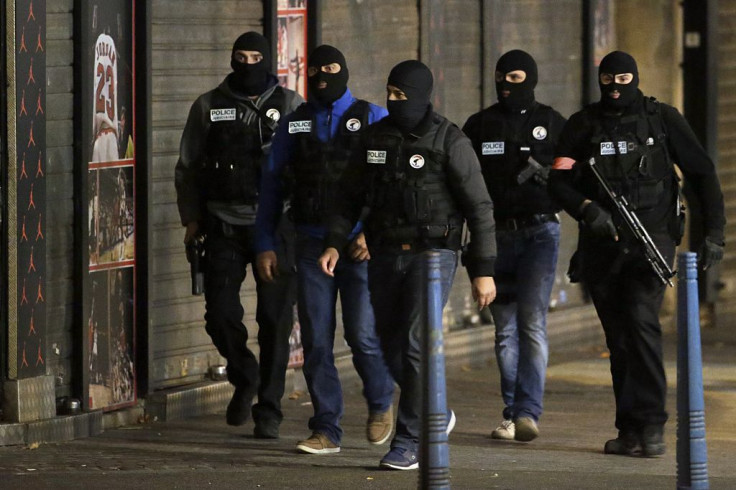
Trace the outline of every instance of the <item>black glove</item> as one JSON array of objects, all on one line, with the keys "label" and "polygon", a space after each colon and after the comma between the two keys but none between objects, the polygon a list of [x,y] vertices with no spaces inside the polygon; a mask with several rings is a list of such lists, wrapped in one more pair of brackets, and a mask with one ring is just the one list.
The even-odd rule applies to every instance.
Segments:
[{"label": "black glove", "polygon": [[595,202],[591,202],[583,209],[583,220],[593,234],[602,237],[610,237],[615,240],[617,239],[617,232],[609,212],[602,208]]},{"label": "black glove", "polygon": [[718,264],[723,259],[724,253],[724,244],[720,244],[715,240],[709,237],[706,237],[698,255],[699,262],[703,270],[705,270]]},{"label": "black glove", "polygon": [[537,171],[533,176],[534,182],[541,186],[546,187],[548,182],[550,167],[544,167]]}]

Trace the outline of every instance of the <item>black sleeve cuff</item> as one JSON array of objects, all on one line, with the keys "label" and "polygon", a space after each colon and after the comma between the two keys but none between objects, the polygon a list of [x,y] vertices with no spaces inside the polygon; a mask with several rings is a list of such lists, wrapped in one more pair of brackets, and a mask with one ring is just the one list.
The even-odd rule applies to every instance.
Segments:
[{"label": "black sleeve cuff", "polygon": [[337,233],[332,232],[328,232],[326,236],[324,241],[324,245],[325,249],[331,247],[336,249],[341,252],[342,252],[348,243],[348,239],[344,235]]},{"label": "black sleeve cuff", "polygon": [[468,257],[465,264],[469,276],[471,280],[475,279],[477,277],[493,277],[495,273],[495,257],[479,259]]}]

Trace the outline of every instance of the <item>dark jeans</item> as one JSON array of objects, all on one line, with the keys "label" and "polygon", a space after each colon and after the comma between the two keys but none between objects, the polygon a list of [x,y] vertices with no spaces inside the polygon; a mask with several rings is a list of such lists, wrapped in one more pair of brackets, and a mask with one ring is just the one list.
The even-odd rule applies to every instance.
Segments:
[{"label": "dark jeans", "polygon": [[511,231],[497,231],[498,256],[496,262],[495,280],[497,289],[497,298],[490,306],[495,326],[495,353],[501,376],[501,386],[504,405],[503,418],[512,420],[518,417],[526,416],[538,421],[542,413],[548,350],[546,323],[551,291],[554,281],[559,246],[560,226],[558,222],[548,222]]},{"label": "dark jeans", "polygon": [[263,282],[255,272],[257,301],[256,320],[259,326],[258,337],[260,352],[260,367],[254,355],[247,346],[248,332],[242,321],[244,312],[240,297],[241,286],[246,276],[246,265],[251,264],[251,271],[255,271],[255,256],[253,246],[254,226],[233,227],[225,234],[220,227],[210,227],[205,243],[207,260],[205,277],[206,329],[219,353],[227,360],[228,379],[234,386],[258,393],[258,401],[252,408],[254,421],[272,419],[280,422],[283,418],[280,402],[285,388],[285,375],[289,358],[289,338],[293,325],[293,305],[296,299],[296,275],[290,267],[287,259],[282,260],[287,269],[281,271],[274,283]]},{"label": "dark jeans", "polygon": [[[427,283],[426,261],[423,254],[398,254],[373,252],[369,265],[369,282],[373,307],[376,318],[376,328],[380,337],[383,353],[392,375],[401,389],[395,435],[390,446],[417,449],[421,425],[422,398],[421,385],[421,341],[426,322],[426,308],[425,303]],[[440,263],[442,306],[447,302],[457,266],[457,255],[452,250],[435,250],[440,253]]]},{"label": "dark jeans", "polygon": [[367,266],[366,262],[355,263],[346,256],[337,263],[334,278],[324,274],[317,261],[324,249],[323,241],[304,235],[297,239],[298,297],[298,308],[304,354],[304,365],[303,370],[314,408],[314,415],[309,422],[309,429],[325,434],[334,444],[340,444],[343,431],[339,424],[344,412],[342,390],[333,354],[336,325],[336,304],[338,291],[340,295],[345,338],[351,349],[353,364],[363,383],[363,392],[370,412],[385,412],[391,406],[394,388],[394,384],[384,360],[376,333],[374,316],[369,296]]},{"label": "dark jeans", "polygon": [[[590,290],[590,294],[603,327],[610,356],[610,367],[616,404],[616,427],[623,431],[629,430],[638,431],[647,425],[662,426],[668,417],[665,410],[666,382],[663,364],[661,329],[659,314],[666,288],[654,274],[642,255],[620,255],[617,247],[609,245],[602,246],[594,242],[581,245],[584,278]],[[675,248],[671,239],[653,237],[664,257],[672,264]]]}]

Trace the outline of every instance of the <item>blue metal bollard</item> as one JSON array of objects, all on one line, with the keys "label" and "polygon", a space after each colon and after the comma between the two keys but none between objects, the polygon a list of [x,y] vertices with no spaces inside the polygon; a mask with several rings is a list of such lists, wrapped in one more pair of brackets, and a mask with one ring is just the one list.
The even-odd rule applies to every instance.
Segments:
[{"label": "blue metal bollard", "polygon": [[692,252],[681,252],[678,257],[678,305],[677,318],[678,340],[677,385],[677,489],[709,489],[707,469],[707,449],[705,435],[704,403],[697,277],[697,255]]},{"label": "blue metal bollard", "polygon": [[419,456],[420,472],[419,489],[450,489],[449,457],[448,438],[446,432],[447,422],[445,368],[442,323],[442,297],[439,253],[430,251],[425,254],[427,269],[427,287],[426,303],[427,327],[422,336],[422,367],[423,397],[422,430],[420,436],[420,452]]}]

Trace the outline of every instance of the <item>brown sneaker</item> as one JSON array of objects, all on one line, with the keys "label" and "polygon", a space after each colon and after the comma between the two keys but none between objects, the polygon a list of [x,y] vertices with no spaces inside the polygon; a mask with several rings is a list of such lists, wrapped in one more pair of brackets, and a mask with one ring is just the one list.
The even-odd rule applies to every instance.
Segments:
[{"label": "brown sneaker", "polygon": [[393,430],[394,419],[392,405],[387,411],[382,413],[374,412],[370,413],[367,421],[366,430],[367,439],[371,444],[380,445],[386,442],[389,438]]},{"label": "brown sneaker", "polygon": [[340,446],[333,444],[324,434],[317,432],[313,432],[309,438],[298,442],[296,448],[299,452],[311,454],[327,454],[340,452]]},{"label": "brown sneaker", "polygon": [[516,441],[528,442],[538,437],[539,431],[537,423],[530,417],[520,417],[514,420],[515,430],[514,437]]}]

